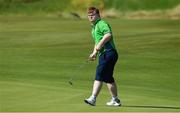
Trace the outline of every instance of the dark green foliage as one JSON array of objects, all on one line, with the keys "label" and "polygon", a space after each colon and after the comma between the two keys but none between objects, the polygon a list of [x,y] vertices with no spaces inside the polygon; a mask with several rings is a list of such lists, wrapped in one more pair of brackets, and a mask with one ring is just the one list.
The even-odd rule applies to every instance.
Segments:
[{"label": "dark green foliage", "polygon": [[[66,10],[74,10],[74,9],[78,10],[82,10],[82,8],[80,7],[74,8],[71,3],[71,0],[0,0],[0,14],[13,13],[33,14],[36,13],[47,13],[62,12]],[[145,10],[155,10],[159,9],[162,10],[166,9],[170,9],[176,6],[180,3],[180,0],[104,0],[104,6],[102,6],[102,8],[107,9],[113,8],[124,12],[128,11]],[[83,3],[82,3],[81,7],[83,4],[85,8],[87,4]],[[98,4],[94,3],[95,6],[98,6],[96,5]]]},{"label": "dark green foliage", "polygon": [[180,4],[180,0],[105,0],[105,6],[107,6],[109,8],[113,8],[117,9],[121,11],[126,11],[131,10],[129,11],[140,10],[148,10],[163,9],[169,9],[174,7],[179,4]]}]

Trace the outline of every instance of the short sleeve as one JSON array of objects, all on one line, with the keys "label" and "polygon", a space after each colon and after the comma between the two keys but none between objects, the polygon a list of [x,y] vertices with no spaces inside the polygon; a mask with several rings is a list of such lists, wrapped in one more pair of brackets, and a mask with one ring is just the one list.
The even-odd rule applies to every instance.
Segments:
[{"label": "short sleeve", "polygon": [[100,25],[102,27],[100,29],[103,34],[111,33],[111,31],[112,33],[111,28],[108,23],[107,23],[103,21]]}]

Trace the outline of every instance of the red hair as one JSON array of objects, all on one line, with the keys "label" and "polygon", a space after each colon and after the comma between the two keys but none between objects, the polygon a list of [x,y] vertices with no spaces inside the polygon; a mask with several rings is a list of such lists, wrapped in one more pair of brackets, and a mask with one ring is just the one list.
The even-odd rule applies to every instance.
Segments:
[{"label": "red hair", "polygon": [[99,9],[98,9],[95,7],[89,7],[87,10],[88,15],[90,13],[95,13],[99,15]]}]

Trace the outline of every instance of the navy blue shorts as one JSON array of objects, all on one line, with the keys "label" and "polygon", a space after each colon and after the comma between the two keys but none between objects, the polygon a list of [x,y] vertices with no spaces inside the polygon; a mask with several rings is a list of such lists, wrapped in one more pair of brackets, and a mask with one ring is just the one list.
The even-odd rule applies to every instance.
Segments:
[{"label": "navy blue shorts", "polygon": [[110,50],[108,51],[107,51],[103,54],[99,56],[99,63],[96,69],[96,76],[95,80],[100,81],[102,81],[108,83],[113,83],[114,81],[113,75],[114,67],[118,59],[118,55],[116,51],[117,50]]}]

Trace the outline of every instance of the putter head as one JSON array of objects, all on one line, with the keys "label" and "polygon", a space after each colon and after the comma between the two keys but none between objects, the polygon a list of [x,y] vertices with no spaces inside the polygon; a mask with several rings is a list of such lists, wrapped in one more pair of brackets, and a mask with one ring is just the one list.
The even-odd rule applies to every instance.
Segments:
[{"label": "putter head", "polygon": [[70,80],[69,83],[70,85],[74,85],[73,84]]}]

